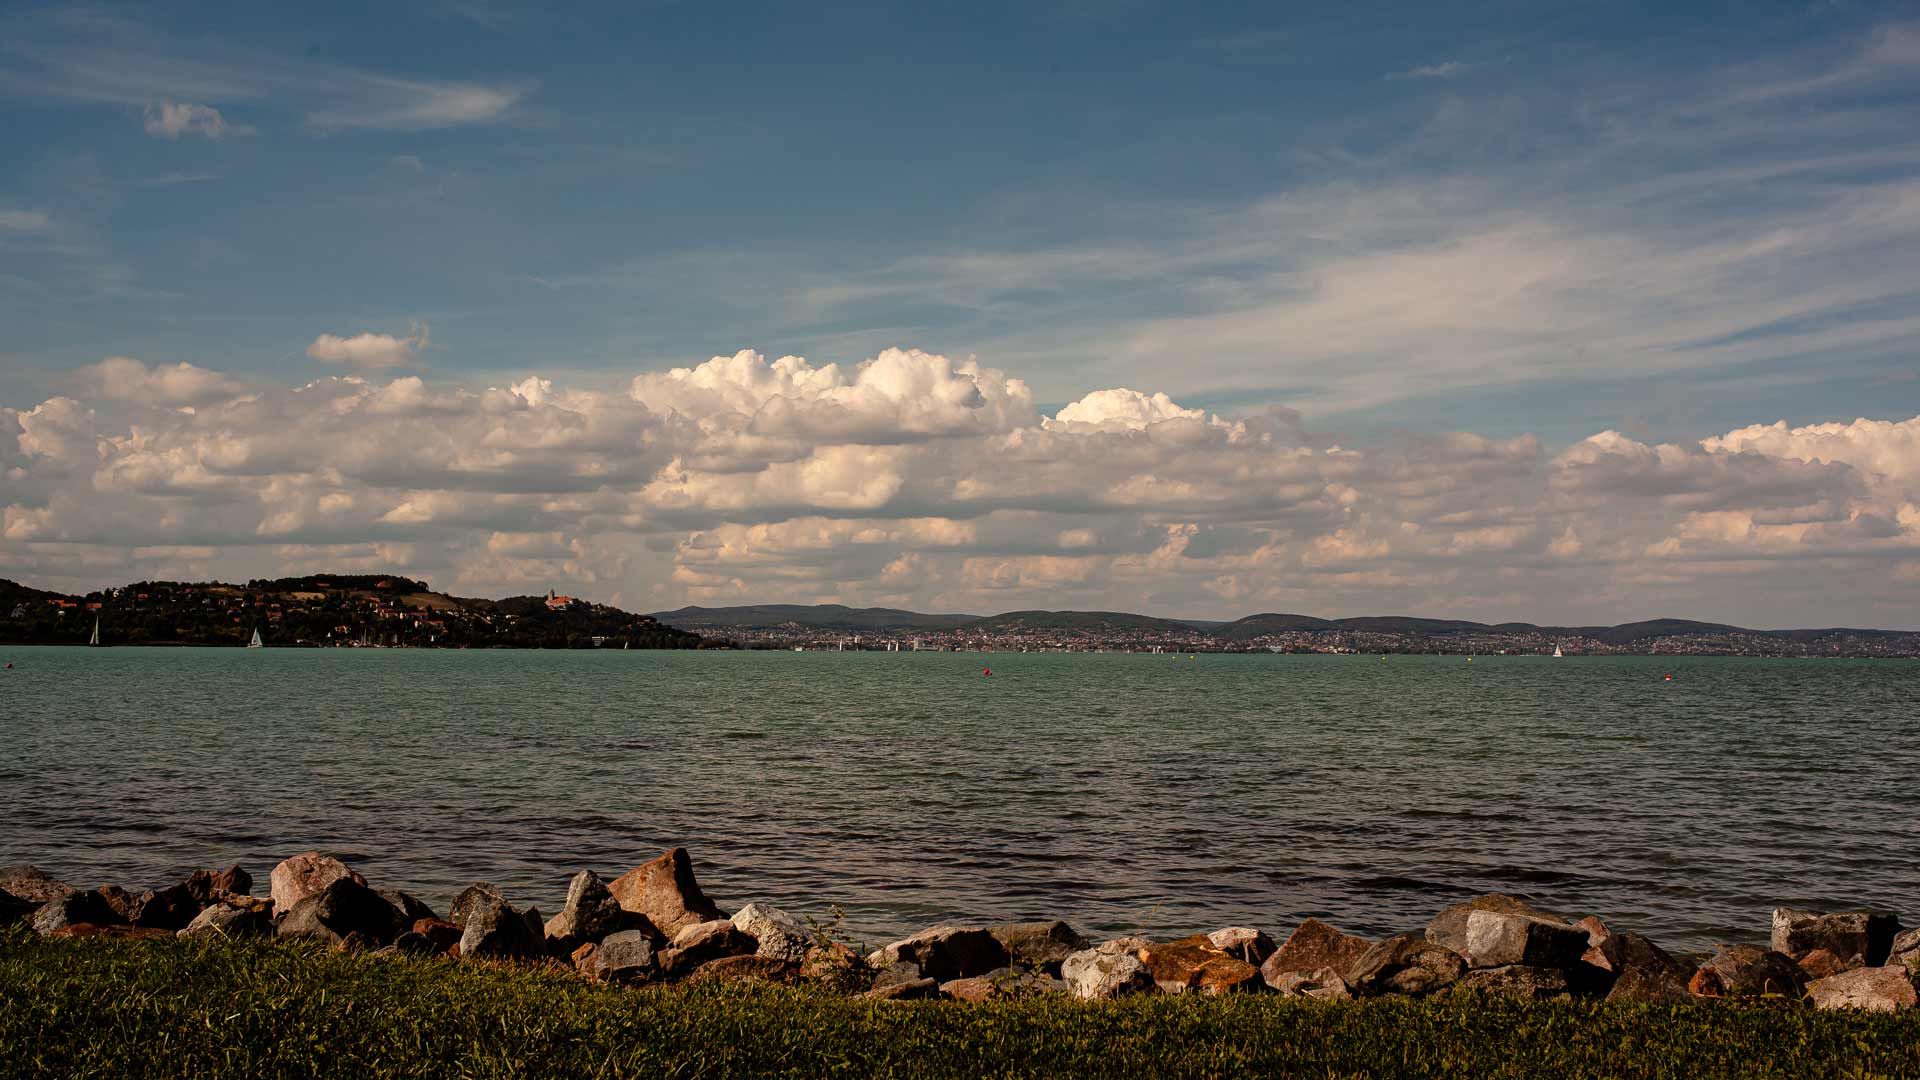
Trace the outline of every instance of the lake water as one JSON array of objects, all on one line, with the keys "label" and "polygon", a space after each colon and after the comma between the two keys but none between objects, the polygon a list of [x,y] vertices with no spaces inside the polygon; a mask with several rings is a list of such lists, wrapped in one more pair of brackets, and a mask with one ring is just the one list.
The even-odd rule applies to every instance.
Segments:
[{"label": "lake water", "polygon": [[1246,923],[1280,936],[1309,914],[1369,935],[1420,927],[1442,905],[1485,891],[1521,892],[1573,918],[1594,912],[1676,948],[1764,938],[1772,906],[1884,907],[1920,923],[1920,726],[1914,713],[1920,666],[1909,662],[1644,658],[1208,656],[12,648],[0,682],[0,863],[32,862],[75,884],[161,885],[196,867],[241,863],[260,883],[276,860],[313,846],[342,854],[376,885],[408,888],[442,909],[458,888],[484,878],[552,914],[577,868],[612,876],[676,844],[689,847],[705,889],[727,910],[756,899],[817,916],[841,904],[852,935],[873,943],[941,921],[1065,917],[1089,933],[1176,934]]}]

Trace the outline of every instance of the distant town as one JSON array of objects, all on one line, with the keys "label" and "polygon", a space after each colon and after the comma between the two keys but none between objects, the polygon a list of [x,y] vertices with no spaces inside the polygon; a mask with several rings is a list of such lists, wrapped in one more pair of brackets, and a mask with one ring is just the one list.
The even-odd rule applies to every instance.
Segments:
[{"label": "distant town", "polygon": [[1385,616],[1332,619],[1268,612],[1230,621],[1179,620],[1116,612],[1020,611],[988,616],[822,605],[699,606],[639,615],[551,589],[546,594],[494,600],[456,597],[400,575],[312,575],[235,583],[146,581],[70,596],[0,579],[0,644],[247,645],[354,648],[770,649],[812,651],[943,651],[1528,655],[1711,655],[1773,657],[1920,657],[1920,631],[1863,629],[1756,630],[1721,624],[1665,619],[1611,626],[1565,627]]}]

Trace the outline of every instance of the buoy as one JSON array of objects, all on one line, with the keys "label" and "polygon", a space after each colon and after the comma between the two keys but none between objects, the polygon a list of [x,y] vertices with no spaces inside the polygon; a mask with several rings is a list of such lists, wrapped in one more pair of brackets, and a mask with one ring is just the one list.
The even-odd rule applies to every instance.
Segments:
[{"label": "buoy", "polygon": [[991,671],[987,668],[983,668],[981,675],[985,676],[991,676]]},{"label": "buoy", "polygon": [[1673,677],[1671,673],[1665,674],[1665,681],[1672,681]]}]

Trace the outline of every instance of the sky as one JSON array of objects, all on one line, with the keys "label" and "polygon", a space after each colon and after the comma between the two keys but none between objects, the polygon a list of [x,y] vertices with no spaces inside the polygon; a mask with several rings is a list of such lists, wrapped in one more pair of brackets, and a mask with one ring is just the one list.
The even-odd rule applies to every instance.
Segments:
[{"label": "sky", "polygon": [[641,611],[698,603],[836,602],[984,613],[1043,606],[1224,619],[1262,610],[1594,623],[1667,616],[1778,626],[1920,624],[1920,8],[1879,2],[1215,4],[1071,0],[955,5],[571,4],[563,14],[505,0],[428,0],[281,12],[271,6],[0,4],[0,577],[71,591],[136,580],[361,571],[404,573],[463,596],[567,591]]}]

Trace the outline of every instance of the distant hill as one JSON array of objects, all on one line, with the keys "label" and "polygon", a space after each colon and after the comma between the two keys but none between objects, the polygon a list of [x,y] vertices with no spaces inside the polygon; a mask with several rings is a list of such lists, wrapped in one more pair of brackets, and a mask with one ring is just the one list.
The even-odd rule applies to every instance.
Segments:
[{"label": "distant hill", "polygon": [[1248,616],[1225,624],[1213,631],[1216,636],[1229,641],[1243,641],[1258,637],[1277,633],[1336,629],[1334,621],[1309,616],[1293,614],[1265,613]]},{"label": "distant hill", "polygon": [[891,608],[853,608],[841,605],[744,605],[714,608],[695,606],[654,613],[650,616],[665,624],[685,629],[709,629],[725,627],[768,629],[790,626],[829,630],[944,630],[976,622],[979,616],[964,614],[925,614]]},{"label": "distant hill", "polygon": [[970,631],[1047,630],[1110,634],[1147,631],[1158,632],[1195,632],[1197,628],[1186,622],[1127,613],[1092,611],[1056,611],[1029,610],[1010,612],[970,622],[964,628]]}]

